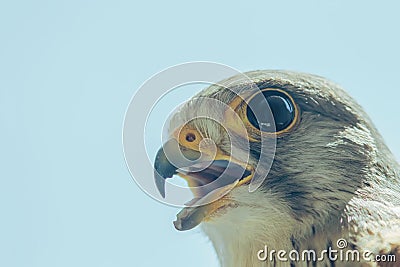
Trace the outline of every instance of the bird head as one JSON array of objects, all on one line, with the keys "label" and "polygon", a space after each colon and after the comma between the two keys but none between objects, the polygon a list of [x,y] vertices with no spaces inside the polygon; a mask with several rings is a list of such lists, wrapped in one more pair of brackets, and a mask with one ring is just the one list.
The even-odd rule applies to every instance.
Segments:
[{"label": "bird head", "polygon": [[[165,193],[164,183],[167,178],[178,175],[187,181],[195,197],[190,206],[183,209],[174,223],[177,230],[187,230],[201,224],[213,243],[218,253],[234,247],[253,246],[255,240],[269,242],[278,248],[293,247],[293,240],[305,240],[319,231],[339,231],[341,214],[346,205],[363,182],[377,146],[384,147],[379,136],[360,106],[337,85],[321,77],[307,74],[281,71],[253,71],[245,74],[251,82],[235,76],[203,90],[180,108],[170,121],[170,138],[159,151],[155,161],[155,180],[161,194]],[[264,178],[257,190],[249,193],[249,184],[260,177]],[[334,225],[332,229],[328,229],[328,225]],[[217,106],[215,100],[222,104]]]}]

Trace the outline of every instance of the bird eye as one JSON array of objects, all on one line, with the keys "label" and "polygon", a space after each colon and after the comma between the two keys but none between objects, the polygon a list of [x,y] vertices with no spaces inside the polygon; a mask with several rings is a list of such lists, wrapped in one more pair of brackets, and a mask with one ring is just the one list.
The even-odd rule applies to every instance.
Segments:
[{"label": "bird eye", "polygon": [[[258,93],[251,98],[246,109],[246,114],[247,118],[251,125],[260,130],[264,132],[280,132],[288,128],[295,121],[296,113],[295,106],[291,97],[284,92],[270,89],[262,92]],[[266,105],[266,101],[270,107],[271,113],[266,106]]]}]

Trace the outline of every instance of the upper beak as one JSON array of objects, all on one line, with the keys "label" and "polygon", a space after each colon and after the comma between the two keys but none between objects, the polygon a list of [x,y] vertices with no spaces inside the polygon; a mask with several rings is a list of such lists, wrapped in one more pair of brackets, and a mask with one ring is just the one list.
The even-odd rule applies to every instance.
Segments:
[{"label": "upper beak", "polygon": [[154,175],[155,183],[162,197],[165,197],[165,180],[172,177],[173,175],[177,174],[177,169],[190,166],[190,161],[200,158],[200,152],[181,146],[175,139],[174,139],[169,139],[157,153],[155,160],[154,167]]},{"label": "upper beak", "polygon": [[250,180],[254,172],[252,168],[222,153],[218,152],[213,159],[206,157],[206,159],[200,159],[201,152],[182,146],[174,139],[169,139],[157,153],[154,165],[154,175],[155,183],[162,197],[165,197],[165,184],[167,179],[178,173],[182,177],[187,180],[195,196],[178,215],[177,219],[174,223],[177,230],[187,230],[194,227],[215,211],[226,205],[230,201],[221,199],[235,187]]},{"label": "upper beak", "polygon": [[181,145],[174,139],[169,139],[157,153],[154,165],[154,175],[155,183],[162,197],[165,197],[165,187],[166,179],[171,177],[176,174],[187,180],[188,183],[196,197],[202,197],[218,187],[222,187],[233,183],[237,180],[239,181],[238,185],[242,184],[249,181],[253,173],[253,169],[249,166],[230,157],[218,151],[213,159],[206,152],[204,157],[200,160],[201,152],[191,149]]}]

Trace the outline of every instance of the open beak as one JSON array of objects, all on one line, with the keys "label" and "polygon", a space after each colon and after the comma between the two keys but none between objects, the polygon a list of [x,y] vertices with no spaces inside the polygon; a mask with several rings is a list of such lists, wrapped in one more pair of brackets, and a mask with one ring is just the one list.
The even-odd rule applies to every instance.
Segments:
[{"label": "open beak", "polygon": [[219,152],[218,152],[213,160],[208,159],[200,162],[201,152],[181,146],[175,139],[169,139],[157,153],[154,165],[154,177],[157,188],[162,196],[165,197],[165,187],[166,179],[170,178],[174,175],[178,175],[187,181],[193,193],[195,198],[189,202],[185,208],[177,215],[177,221],[174,222],[176,229],[181,231],[192,229],[215,212],[223,207],[233,205],[224,196],[230,192],[233,188],[251,180],[254,172],[252,168],[247,165]]}]

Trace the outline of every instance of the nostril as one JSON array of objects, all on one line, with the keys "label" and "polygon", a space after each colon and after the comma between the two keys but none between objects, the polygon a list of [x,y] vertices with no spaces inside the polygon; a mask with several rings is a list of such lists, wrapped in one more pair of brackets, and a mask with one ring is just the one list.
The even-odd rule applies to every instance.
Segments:
[{"label": "nostril", "polygon": [[186,141],[190,142],[194,142],[196,139],[196,135],[192,133],[188,133],[186,136]]}]

